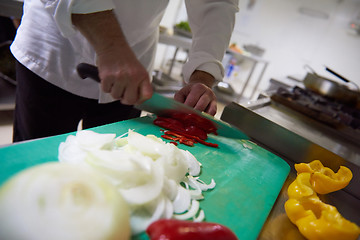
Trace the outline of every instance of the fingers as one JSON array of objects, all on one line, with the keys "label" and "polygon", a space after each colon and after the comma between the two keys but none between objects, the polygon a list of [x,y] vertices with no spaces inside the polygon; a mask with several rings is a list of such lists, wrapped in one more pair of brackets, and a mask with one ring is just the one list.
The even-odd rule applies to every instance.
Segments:
[{"label": "fingers", "polygon": [[196,84],[190,84],[186,86],[177,92],[174,97],[175,100],[183,103],[197,110],[206,112],[207,113],[211,115],[215,115],[216,113],[217,108],[216,97],[212,90],[210,88],[203,84],[199,83],[194,83]]},{"label": "fingers", "polygon": [[120,100],[122,104],[130,105],[139,104],[150,98],[151,98],[153,92],[151,84],[148,78],[146,78],[138,85],[133,84],[129,84],[125,91],[123,96]]},{"label": "fingers", "polygon": [[217,103],[214,99],[214,101],[210,101],[212,102],[208,105],[208,108],[204,111],[207,113],[213,116],[216,114],[217,110]]},{"label": "fingers", "polygon": [[103,92],[110,93],[113,98],[119,100],[123,104],[127,105],[131,105],[138,104],[150,98],[153,92],[148,73],[146,71],[142,66],[137,66],[132,72],[129,68],[127,71],[116,71],[106,70],[100,71],[101,85]]},{"label": "fingers", "polygon": [[125,82],[121,81],[114,81],[114,82],[111,86],[111,87],[108,92],[109,93],[110,93],[113,98],[116,99],[121,99],[124,93],[125,87]]},{"label": "fingers", "polygon": [[137,104],[139,104],[151,98],[153,93],[153,89],[151,84],[150,81],[145,81],[144,83],[140,85],[140,89],[139,91],[140,95]]},{"label": "fingers", "polygon": [[203,111],[213,116],[216,114],[217,106],[216,99],[214,95],[207,92],[204,92],[204,93],[198,100],[194,108],[195,109],[201,111]]},{"label": "fingers", "polygon": [[174,97],[174,101],[175,100],[179,102],[184,103],[186,99],[186,97],[188,93],[189,92],[185,89],[188,87],[185,87],[179,90],[179,91],[175,93]]}]

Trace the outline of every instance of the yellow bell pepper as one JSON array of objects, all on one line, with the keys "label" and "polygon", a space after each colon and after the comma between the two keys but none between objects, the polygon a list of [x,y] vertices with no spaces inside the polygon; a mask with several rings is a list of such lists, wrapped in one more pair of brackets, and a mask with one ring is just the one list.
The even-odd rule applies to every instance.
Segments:
[{"label": "yellow bell pepper", "polygon": [[333,173],[335,172],[329,168],[323,166],[323,164],[319,160],[315,160],[309,163],[305,163],[295,164],[295,168],[298,173],[305,173],[303,172],[311,173],[310,182],[313,188],[317,193],[321,194],[325,194],[339,190],[347,186],[352,178],[352,174],[351,170],[346,167],[342,166],[339,169],[337,173]]},{"label": "yellow bell pepper", "polygon": [[[296,164],[295,167],[298,172],[296,179],[288,186],[288,193],[289,199],[285,203],[285,211],[291,222],[297,226],[301,234],[310,240],[336,240],[334,239],[348,240],[357,239],[360,233],[360,229],[356,224],[349,221],[342,216],[334,206],[325,203],[321,201],[317,194],[317,189],[320,186],[317,181],[325,184],[325,180],[332,182],[338,179],[348,179],[349,174],[339,170],[336,174],[331,170],[330,175],[329,172],[330,169],[326,168],[318,160],[307,164]],[[314,173],[320,173],[332,180],[330,180],[324,177],[314,178]],[[331,189],[338,189],[340,184],[336,183],[334,188],[332,185]],[[346,178],[338,177],[341,175],[346,175]],[[330,187],[325,190],[329,191]]]},{"label": "yellow bell pepper", "polygon": [[296,225],[303,236],[310,240],[356,240],[360,233],[360,228],[355,224],[342,217],[338,210],[334,206],[324,203],[317,197],[312,197],[301,199],[289,199],[285,204],[285,210],[291,222],[292,222]]},{"label": "yellow bell pepper", "polygon": [[289,185],[288,190],[288,194],[289,198],[292,198],[299,199],[303,197],[308,197],[316,195],[315,191],[312,188],[310,181],[311,174],[309,173],[302,173],[304,174],[299,174],[295,180]]}]

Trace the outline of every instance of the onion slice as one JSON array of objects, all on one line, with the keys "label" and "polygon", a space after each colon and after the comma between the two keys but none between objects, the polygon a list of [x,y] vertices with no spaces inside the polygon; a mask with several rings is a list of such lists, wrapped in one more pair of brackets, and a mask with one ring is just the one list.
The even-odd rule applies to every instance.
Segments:
[{"label": "onion slice", "polygon": [[185,180],[189,185],[191,187],[195,189],[200,189],[202,191],[207,191],[207,190],[215,188],[216,184],[214,180],[215,179],[211,179],[211,180],[210,184],[207,184],[201,180],[197,177],[187,176],[186,180]]},{"label": "onion slice", "polygon": [[198,213],[200,205],[198,201],[196,200],[192,200],[191,203],[191,205],[187,212],[183,214],[174,214],[174,218],[176,219],[183,220],[189,219],[195,217],[196,214]]},{"label": "onion slice", "polygon": [[128,206],[116,189],[96,173],[87,169],[72,165],[53,162],[36,166],[23,171],[8,180],[0,189],[0,239],[6,239],[67,240],[123,239],[129,239],[130,235],[129,216],[129,210]]}]

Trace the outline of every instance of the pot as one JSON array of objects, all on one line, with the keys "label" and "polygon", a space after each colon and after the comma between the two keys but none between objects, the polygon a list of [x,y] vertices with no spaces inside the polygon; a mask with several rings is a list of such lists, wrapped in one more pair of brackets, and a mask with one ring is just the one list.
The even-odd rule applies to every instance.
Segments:
[{"label": "pot", "polygon": [[[348,104],[355,105],[359,105],[360,101],[360,93],[358,89],[354,90],[350,89],[347,85],[344,85],[319,75],[308,66],[305,66],[312,70],[306,76],[303,82],[306,88],[312,91],[343,103]],[[326,70],[335,75],[345,82],[354,84],[357,87],[356,83],[351,82],[340,75],[336,73],[332,70],[326,67]]]}]

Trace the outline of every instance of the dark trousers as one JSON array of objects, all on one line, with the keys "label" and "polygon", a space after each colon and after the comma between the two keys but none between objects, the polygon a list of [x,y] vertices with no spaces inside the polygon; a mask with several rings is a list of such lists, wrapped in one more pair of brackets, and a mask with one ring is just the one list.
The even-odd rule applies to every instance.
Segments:
[{"label": "dark trousers", "polygon": [[11,19],[7,17],[0,16],[0,44],[5,42],[8,41],[13,41],[14,37],[15,37],[16,29]]},{"label": "dark trousers", "polygon": [[16,69],[17,88],[16,95],[16,104],[14,118],[14,125],[13,140],[14,142],[44,137],[66,133],[76,131],[79,121],[83,118],[83,128],[89,128],[120,121],[132,118],[139,117],[141,112],[132,106],[124,105],[118,101],[106,104],[98,104],[97,100],[77,96],[59,88],[41,78],[25,67],[21,64],[17,62]]}]

